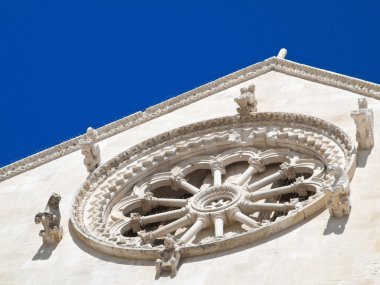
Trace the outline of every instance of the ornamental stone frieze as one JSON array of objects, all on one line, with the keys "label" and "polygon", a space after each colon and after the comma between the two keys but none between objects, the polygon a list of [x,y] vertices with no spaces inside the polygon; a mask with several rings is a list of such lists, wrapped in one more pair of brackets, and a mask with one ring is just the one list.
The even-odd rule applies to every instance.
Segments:
[{"label": "ornamental stone frieze", "polygon": [[[119,120],[98,129],[99,136],[98,141],[111,137],[126,130],[168,113],[188,105],[251,79],[255,78],[268,72],[273,71],[308,80],[314,82],[338,88],[369,97],[380,99],[380,85],[346,76],[323,70],[283,59],[285,54],[283,50],[277,57],[273,57],[255,64],[197,88],[149,108],[143,112],[138,112]],[[86,137],[82,135],[36,154],[11,164],[0,169],[0,181],[2,181],[65,155],[81,149],[81,144],[78,142]]]},{"label": "ornamental stone frieze", "polygon": [[123,152],[91,173],[77,193],[71,210],[71,220],[75,230],[84,243],[100,252],[131,259],[149,259],[156,260],[157,275],[166,270],[175,275],[179,259],[222,251],[251,243],[290,227],[306,219],[327,206],[332,216],[339,216],[346,213],[344,206],[349,193],[348,184],[356,169],[354,147],[347,135],[336,126],[321,119],[299,114],[279,113],[254,113],[244,116],[223,117],[180,127],[145,141]]}]

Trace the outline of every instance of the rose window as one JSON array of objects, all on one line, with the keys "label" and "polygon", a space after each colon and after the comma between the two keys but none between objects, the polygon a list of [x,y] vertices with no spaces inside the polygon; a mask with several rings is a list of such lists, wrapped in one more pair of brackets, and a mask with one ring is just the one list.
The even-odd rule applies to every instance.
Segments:
[{"label": "rose window", "polygon": [[144,142],[114,158],[91,174],[76,195],[71,219],[78,236],[89,245],[103,252],[128,258],[156,258],[166,236],[170,234],[181,249],[181,256],[199,255],[236,247],[276,233],[312,216],[316,212],[326,207],[326,191],[353,172],[353,148],[347,136],[333,124],[308,116],[280,113],[256,113],[249,116],[220,118],[179,128]]}]

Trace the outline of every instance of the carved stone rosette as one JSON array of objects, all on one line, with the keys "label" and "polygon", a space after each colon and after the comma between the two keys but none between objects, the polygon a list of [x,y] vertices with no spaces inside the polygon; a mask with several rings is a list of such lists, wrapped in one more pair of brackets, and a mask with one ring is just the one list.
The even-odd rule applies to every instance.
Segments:
[{"label": "carved stone rosette", "polygon": [[[233,248],[278,232],[312,216],[316,212],[326,207],[326,190],[329,186],[335,196],[343,184],[347,192],[347,184],[352,177],[355,169],[353,146],[347,135],[335,125],[320,119],[304,115],[283,113],[252,113],[247,116],[225,117],[197,123],[176,129],[143,142],[127,150],[94,171],[87,179],[75,196],[71,214],[71,220],[78,235],[85,243],[99,251],[126,258],[132,258],[162,260],[162,247],[166,236],[170,234],[181,257],[205,254]],[[332,172],[331,166],[339,166],[342,171]],[[331,215],[338,216],[340,212],[334,210]],[[331,204],[337,203],[331,198]],[[169,269],[174,272],[174,266]]]}]

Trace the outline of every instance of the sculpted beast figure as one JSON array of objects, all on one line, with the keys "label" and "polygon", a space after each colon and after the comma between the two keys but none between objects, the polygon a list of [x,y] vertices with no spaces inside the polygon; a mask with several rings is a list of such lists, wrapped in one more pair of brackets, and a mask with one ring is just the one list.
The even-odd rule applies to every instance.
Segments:
[{"label": "sculpted beast figure", "polygon": [[57,243],[61,240],[63,231],[60,225],[61,213],[60,215],[59,205],[61,198],[59,194],[53,193],[50,197],[47,204],[44,212],[40,212],[36,214],[35,219],[34,218],[36,224],[42,224],[44,229],[40,231],[39,235],[43,238],[43,243]]},{"label": "sculpted beast figure", "polygon": [[233,100],[239,105],[239,108],[237,108],[238,113],[241,115],[248,115],[252,112],[256,112],[257,110],[257,102],[255,98],[255,85],[250,85],[248,88],[244,87],[240,89],[241,95]]},{"label": "sculpted beast figure", "polygon": [[351,111],[351,117],[353,118],[356,125],[356,139],[358,143],[358,149],[371,149],[374,144],[374,133],[373,124],[374,118],[372,109],[368,108],[368,104],[366,98],[358,98],[358,105],[359,109]]},{"label": "sculpted beast figure", "polygon": [[164,239],[164,244],[165,248],[160,250],[160,257],[162,258],[157,259],[155,263],[156,267],[156,278],[160,277],[162,271],[167,271],[171,272],[171,277],[172,277],[176,276],[177,272],[177,267],[180,260],[180,250],[178,246],[170,235],[169,235]]},{"label": "sculpted beast figure", "polygon": [[83,162],[86,167],[88,172],[91,173],[100,165],[100,150],[98,144],[96,144],[97,138],[97,133],[93,128],[89,127],[86,132],[85,139],[80,139],[79,143],[81,147],[81,151],[84,156],[84,158]]},{"label": "sculpted beast figure", "polygon": [[326,205],[329,210],[330,216],[338,217],[339,218],[349,214],[351,208],[349,200],[349,194],[350,190],[349,183],[349,179],[347,175],[344,171],[342,167],[337,165],[329,166],[327,177],[333,182],[330,186],[325,185],[322,190],[325,194],[327,199],[326,201]]}]

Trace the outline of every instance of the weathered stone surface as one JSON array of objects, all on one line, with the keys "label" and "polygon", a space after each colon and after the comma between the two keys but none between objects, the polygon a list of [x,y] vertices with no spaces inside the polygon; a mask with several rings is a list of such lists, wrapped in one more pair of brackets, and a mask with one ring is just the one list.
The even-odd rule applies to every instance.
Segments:
[{"label": "weathered stone surface", "polygon": [[[184,284],[212,284],[251,283],[253,279],[258,284],[378,284],[380,279],[379,241],[380,229],[376,226],[380,196],[377,188],[380,150],[375,144],[369,156],[365,151],[358,151],[358,167],[350,185],[351,191],[350,196],[352,209],[349,216],[341,218],[330,218],[328,210],[315,214],[318,208],[326,202],[318,199],[303,211],[299,211],[290,219],[282,220],[274,227],[264,226],[256,232],[257,238],[262,238],[284,229],[289,229],[263,240],[253,246],[230,250],[228,254],[211,254],[201,257],[180,258],[184,262],[173,281],[163,276],[155,282],[159,284],[173,282]],[[98,249],[91,249],[78,237],[69,222],[72,199],[88,174],[82,163],[82,154],[78,151],[62,156],[66,152],[62,150],[61,157],[0,183],[0,224],[2,240],[0,250],[1,282],[5,284],[31,284],[35,279],[41,284],[116,284],[129,281],[151,284],[155,276],[154,257],[152,261],[126,260],[105,254],[99,254]],[[253,84],[257,86],[256,99],[262,112],[276,112],[285,111],[306,114],[325,119],[336,124],[355,140],[356,128],[348,114],[353,109],[360,94],[376,97],[378,86],[370,83],[346,80],[339,75],[328,77],[322,72],[315,72],[307,67],[302,68],[284,60],[277,68],[282,72],[271,71],[254,78],[245,77],[235,85],[228,85],[217,93],[163,115],[152,121],[146,121],[99,142],[102,152],[102,160],[106,162],[128,148],[160,133],[194,122],[236,114],[236,105],[231,103],[240,88]],[[61,223],[65,237],[51,253],[40,253],[41,242],[34,233],[37,227],[29,219],[41,206],[41,197],[49,197],[53,189],[64,197],[60,206],[62,213]],[[380,102],[372,98],[367,98],[375,117],[380,115]],[[302,221],[306,216],[309,220],[301,226],[288,228],[290,224]],[[318,138],[308,139],[306,143],[319,146]],[[287,75],[283,72],[305,78],[309,76],[314,82]],[[379,128],[380,122],[373,121],[375,130]],[[115,248],[108,253],[119,251]],[[207,178],[212,183],[213,176]],[[263,142],[268,138],[263,135]],[[29,202],[25,203],[26,194]]]}]

